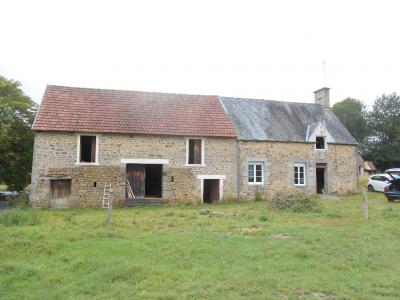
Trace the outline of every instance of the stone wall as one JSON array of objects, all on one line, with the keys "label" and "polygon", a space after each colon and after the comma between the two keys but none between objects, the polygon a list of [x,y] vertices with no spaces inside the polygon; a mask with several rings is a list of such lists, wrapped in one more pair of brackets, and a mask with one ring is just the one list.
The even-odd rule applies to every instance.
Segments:
[{"label": "stone wall", "polygon": [[[310,194],[316,194],[316,163],[326,164],[327,168],[325,181],[327,181],[327,193],[332,194],[345,194],[357,192],[358,187],[357,162],[357,146],[328,144],[326,151],[315,150],[315,143],[307,143],[240,141],[239,144],[240,168],[240,196],[243,198],[254,199],[257,189],[267,197],[279,191],[296,190],[300,190]],[[247,167],[249,162],[262,162],[264,165],[264,184],[260,185],[248,185]],[[294,186],[294,163],[304,163],[306,166],[306,186]]]},{"label": "stone wall", "polygon": [[[311,194],[316,193],[316,163],[323,163],[327,165],[326,177],[328,194],[344,194],[357,192],[357,151],[356,146],[328,144],[326,151],[317,151],[313,143],[239,141],[239,153],[237,153],[237,143],[236,139],[218,138],[205,138],[204,144],[205,152],[205,166],[186,166],[186,138],[173,136],[156,136],[109,134],[98,134],[99,144],[98,165],[85,165],[77,164],[77,149],[78,133],[55,133],[43,132],[35,134],[35,139],[30,200],[33,206],[47,207],[90,206],[101,206],[104,183],[111,182],[115,191],[114,200],[121,201],[125,198],[125,165],[121,163],[121,159],[168,159],[169,163],[163,165],[162,186],[162,194],[164,198],[174,202],[201,202],[201,179],[197,179],[197,175],[226,175],[222,189],[224,197],[237,196],[238,173],[240,184],[240,196],[245,199],[254,199],[257,188],[268,197],[275,192],[292,189],[304,191]],[[56,201],[50,200],[50,179],[71,179],[71,197]],[[247,167],[249,162],[262,162],[264,166],[264,185],[248,185],[247,180]],[[306,163],[306,186],[294,186],[293,177],[293,167],[295,163]],[[238,172],[237,156],[240,156]]]},{"label": "stone wall", "polygon": [[[120,168],[112,166],[76,166],[72,167],[51,167],[43,169],[43,173],[35,175],[35,180],[32,179],[32,184],[30,196],[30,201],[34,206],[55,208],[74,207],[98,207],[102,205],[103,190],[105,183],[111,183],[114,191],[113,201],[117,204],[124,200],[125,188],[125,182],[124,178],[120,176]],[[65,199],[58,199],[56,200],[50,199],[50,181],[53,179],[66,179],[71,180],[71,196]]]},{"label": "stone wall", "polygon": [[[223,195],[229,197],[236,193],[237,174],[236,153],[236,140],[227,138],[204,138],[205,160],[204,166],[186,166],[186,137],[109,134],[97,134],[99,141],[98,165],[82,165],[77,163],[77,155],[78,133],[63,133],[37,132],[35,136],[30,201],[33,206],[48,207],[79,206],[101,206],[104,182],[111,182],[115,188],[114,198],[119,201],[125,198],[125,165],[121,164],[121,159],[169,159],[169,164],[163,165],[162,188],[163,198],[176,202],[201,202],[201,180],[197,179],[197,175],[225,175]],[[50,183],[51,179],[71,179],[71,196],[61,201],[51,201],[50,196]]]}]

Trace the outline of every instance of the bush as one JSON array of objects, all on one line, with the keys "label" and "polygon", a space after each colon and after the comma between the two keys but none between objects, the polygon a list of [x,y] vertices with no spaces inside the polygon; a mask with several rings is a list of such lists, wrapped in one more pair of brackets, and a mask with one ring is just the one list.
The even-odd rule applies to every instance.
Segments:
[{"label": "bush", "polygon": [[16,206],[20,208],[24,208],[28,207],[29,203],[29,193],[25,191],[23,192],[15,198],[9,201],[10,204],[14,206]]},{"label": "bush", "polygon": [[5,226],[21,226],[26,225],[31,226],[40,224],[40,220],[36,212],[35,212],[31,210],[24,210],[12,209],[14,210],[9,210],[1,213],[0,216],[0,224],[4,225]]},{"label": "bush", "polygon": [[320,210],[321,206],[317,198],[311,197],[307,195],[303,192],[299,192],[295,191],[296,192],[279,192],[275,193],[273,197],[269,199],[269,206],[274,209],[279,210],[291,210],[295,212],[299,212],[316,211]]}]

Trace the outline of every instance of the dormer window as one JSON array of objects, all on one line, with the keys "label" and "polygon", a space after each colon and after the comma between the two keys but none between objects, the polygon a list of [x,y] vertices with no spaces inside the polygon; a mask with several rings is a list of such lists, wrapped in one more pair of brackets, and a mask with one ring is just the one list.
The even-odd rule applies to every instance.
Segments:
[{"label": "dormer window", "polygon": [[316,139],[316,149],[319,150],[325,150],[326,148],[325,141],[325,137],[321,136],[317,136]]}]

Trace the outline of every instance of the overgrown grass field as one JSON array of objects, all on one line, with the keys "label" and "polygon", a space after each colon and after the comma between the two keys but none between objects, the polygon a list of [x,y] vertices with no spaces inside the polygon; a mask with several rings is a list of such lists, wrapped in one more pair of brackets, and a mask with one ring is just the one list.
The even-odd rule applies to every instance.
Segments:
[{"label": "overgrown grass field", "polygon": [[[0,299],[9,299],[185,299],[400,299],[400,203],[387,203],[382,194],[370,193],[370,219],[366,221],[363,214],[362,200],[360,195],[334,200],[322,200],[322,209],[312,213],[278,212],[270,210],[264,202],[233,203],[203,206],[182,206],[118,209],[113,209],[113,224],[106,225],[106,211],[101,209],[39,210],[14,210],[0,213]],[[206,208],[224,215],[200,214]]]}]

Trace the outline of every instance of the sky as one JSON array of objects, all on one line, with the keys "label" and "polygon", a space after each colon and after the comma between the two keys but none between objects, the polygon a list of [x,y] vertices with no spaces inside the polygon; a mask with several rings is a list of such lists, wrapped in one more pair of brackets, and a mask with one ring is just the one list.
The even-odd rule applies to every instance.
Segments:
[{"label": "sky", "polygon": [[325,86],[331,87],[331,105],[348,97],[360,99],[369,105],[379,96],[385,93],[400,92],[400,26],[398,20],[400,1],[358,1],[354,0],[340,1],[309,0],[295,1],[236,1],[210,0],[194,1],[189,0],[103,1],[39,1],[0,0],[0,75],[19,81],[24,92],[39,104],[46,84],[101,88],[258,98],[287,101],[313,102],[313,91]]}]

